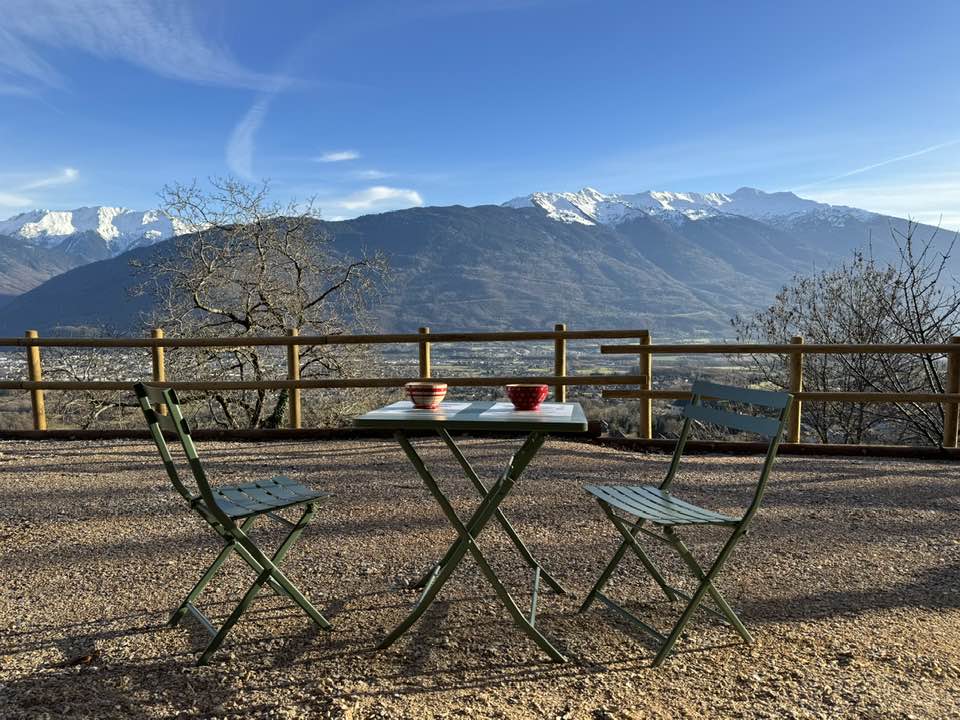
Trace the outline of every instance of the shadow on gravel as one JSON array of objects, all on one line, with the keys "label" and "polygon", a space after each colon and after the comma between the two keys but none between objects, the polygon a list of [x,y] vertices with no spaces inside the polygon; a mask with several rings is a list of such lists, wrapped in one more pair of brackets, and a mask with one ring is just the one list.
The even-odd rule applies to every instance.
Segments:
[{"label": "shadow on gravel", "polygon": [[[61,651],[65,664],[71,659],[92,651],[98,643],[106,640],[132,636],[160,631],[164,628],[165,617],[152,613],[132,613],[99,619],[95,622],[76,623],[61,625],[49,625],[34,627],[27,631],[20,632],[6,630],[0,637],[0,657],[50,648],[56,648]],[[106,629],[117,624],[122,626],[116,629]],[[137,618],[141,622],[132,622]],[[53,636],[49,639],[44,638],[49,635]]]},{"label": "shadow on gravel", "polygon": [[947,566],[927,569],[917,575],[915,581],[864,591],[854,591],[849,589],[831,590],[784,599],[770,600],[746,600],[739,603],[747,617],[753,617],[755,622],[805,621],[859,614],[872,611],[905,608],[921,608],[937,610],[960,609],[960,563]]},{"label": "shadow on gravel", "polygon": [[78,665],[30,675],[13,681],[4,686],[0,699],[0,710],[5,718],[133,718],[145,716],[150,710],[163,714],[167,708],[184,707],[184,699],[195,700],[195,710],[184,717],[208,717],[235,693],[216,675],[184,671],[183,664],[189,662],[189,657],[169,657],[152,662],[112,664],[108,658],[101,658],[88,665]]}]

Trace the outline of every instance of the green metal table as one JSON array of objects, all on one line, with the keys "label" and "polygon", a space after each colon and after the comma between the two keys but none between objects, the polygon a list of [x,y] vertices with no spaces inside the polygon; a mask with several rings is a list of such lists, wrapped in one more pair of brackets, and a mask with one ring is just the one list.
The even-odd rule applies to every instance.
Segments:
[{"label": "green metal table", "polygon": [[[382,649],[390,646],[413,625],[432,603],[468,551],[515,622],[552,660],[563,663],[566,659],[536,627],[537,604],[541,580],[559,595],[566,591],[532,555],[500,508],[503,502],[550,433],[578,433],[587,431],[587,420],[579,403],[544,403],[538,411],[516,411],[509,402],[444,402],[435,410],[415,409],[409,401],[401,401],[370,412],[354,420],[357,427],[393,430],[399,444],[458,535],[442,559],[435,564],[416,585],[423,592],[409,615],[377,646]],[[410,441],[409,431],[434,430],[444,442],[480,496],[480,502],[467,521],[461,520]],[[477,539],[485,527],[494,517],[533,572],[531,606],[528,614],[523,614],[484,556]],[[489,486],[483,482],[452,438],[451,431],[528,433],[526,438],[496,480]]]}]

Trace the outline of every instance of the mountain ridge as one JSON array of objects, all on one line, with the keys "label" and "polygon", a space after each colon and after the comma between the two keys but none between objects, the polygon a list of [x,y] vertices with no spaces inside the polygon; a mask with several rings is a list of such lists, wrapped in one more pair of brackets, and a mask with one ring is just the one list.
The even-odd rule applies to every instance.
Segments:
[{"label": "mountain ridge", "polygon": [[[544,327],[560,321],[583,327],[653,326],[678,336],[724,336],[733,315],[751,312],[767,303],[793,274],[824,270],[870,242],[879,259],[896,258],[891,232],[905,233],[908,221],[848,207],[828,205],[787,193],[769,193],[746,187],[731,193],[676,193],[664,191],[610,195],[588,187],[576,193],[535,193],[500,205],[423,207],[362,216],[347,221],[316,221],[316,232],[331,237],[337,250],[354,255],[367,250],[384,252],[392,266],[395,283],[384,288],[377,314],[383,329],[405,331],[424,325],[439,329]],[[49,233],[43,239],[0,236],[0,296],[6,296],[0,310],[0,334],[19,334],[31,327],[47,333],[114,331],[139,333],[144,300],[130,298],[125,288],[135,284],[129,260],[143,260],[172,247],[171,241],[142,236],[126,253],[115,254],[97,230],[85,229],[56,239]],[[951,257],[951,271],[960,276],[960,265]],[[923,235],[936,228],[918,226]]]},{"label": "mountain ridge", "polygon": [[639,215],[655,215],[674,220],[699,220],[721,214],[736,215],[756,220],[774,221],[813,212],[829,213],[833,215],[852,214],[864,219],[878,214],[846,206],[836,206],[800,197],[788,191],[770,193],[748,187],[742,187],[732,193],[711,192],[707,193],[662,191],[650,190],[638,193],[604,193],[591,187],[585,187],[576,192],[536,192],[507,201],[502,206],[514,208],[538,207],[553,219],[562,222],[588,224],[615,224]]},{"label": "mountain ridge", "polygon": [[[681,215],[641,214],[610,224],[559,222],[538,206],[518,208],[489,205],[414,208],[335,222],[316,221],[315,232],[330,237],[337,252],[355,255],[365,250],[384,252],[396,281],[383,288],[376,314],[384,331],[410,331],[425,325],[438,331],[465,329],[535,329],[562,322],[581,327],[647,327],[673,337],[726,337],[731,317],[763,307],[792,275],[831,266],[873,238],[877,252],[895,253],[890,230],[904,231],[907,221],[883,216],[847,216],[843,225],[815,212],[803,214],[804,224],[779,224],[723,213],[692,219]],[[173,239],[67,271],[7,303],[0,311],[0,335],[18,335],[30,328],[45,334],[98,333],[104,328],[123,333],[143,333],[142,315],[150,308],[143,298],[130,298],[127,288],[137,283],[129,260],[147,261],[152,253],[170,250]]]},{"label": "mountain ridge", "polygon": [[[183,225],[155,210],[137,211],[115,206],[90,206],[62,211],[39,209],[20,213],[0,222],[0,296],[11,296],[25,292],[60,273],[93,262],[117,256],[134,248],[159,242],[187,230]],[[38,262],[38,258],[46,258],[46,264]]]},{"label": "mountain ridge", "polygon": [[101,238],[114,255],[127,251],[137,244],[159,241],[188,230],[178,221],[168,217],[158,210],[137,211],[122,207],[100,205],[57,211],[38,209],[20,213],[0,222],[0,234],[47,247],[58,246],[75,234],[92,232]]}]

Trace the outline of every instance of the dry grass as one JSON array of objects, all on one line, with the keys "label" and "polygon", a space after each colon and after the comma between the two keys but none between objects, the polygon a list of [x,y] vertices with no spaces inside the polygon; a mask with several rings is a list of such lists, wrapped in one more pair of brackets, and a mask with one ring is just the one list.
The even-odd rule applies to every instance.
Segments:
[{"label": "dry grass", "polygon": [[[386,653],[372,647],[403,616],[416,594],[402,588],[446,548],[452,532],[395,445],[381,440],[326,443],[209,444],[202,448],[215,477],[226,483],[282,471],[335,494],[286,563],[290,576],[334,622],[335,632],[314,631],[303,614],[272,594],[264,594],[206,669],[191,665],[206,636],[190,621],[177,630],[163,627],[167,616],[217,550],[214,537],[172,492],[152,448],[140,443],[0,442],[0,544],[5,577],[0,591],[0,717],[799,717],[960,717],[960,483],[955,466],[937,462],[785,457],[780,460],[764,507],[719,584],[758,638],[755,647],[744,647],[732,632],[701,616],[661,670],[647,668],[653,651],[646,639],[600,606],[580,616],[576,607],[615,545],[614,530],[579,489],[587,481],[616,482],[659,479],[668,460],[572,443],[549,442],[505,508],[534,551],[571,591],[567,596],[542,595],[538,624],[572,659],[565,665],[550,664],[510,623],[473,564],[467,561],[418,625]],[[695,501],[730,512],[744,502],[754,477],[755,457],[693,456],[678,484]],[[629,562],[609,591],[667,628],[676,613]],[[529,577],[502,533],[491,527],[482,543],[522,604],[528,601]],[[224,582],[203,596],[200,605],[222,618],[252,578],[239,562],[228,566]],[[449,483],[461,511],[476,501],[439,442],[423,441],[425,457]],[[468,440],[465,449],[488,477],[502,466],[515,441]],[[691,536],[702,557],[717,544],[718,533],[704,530]],[[265,524],[264,544],[277,543],[279,531]]]}]

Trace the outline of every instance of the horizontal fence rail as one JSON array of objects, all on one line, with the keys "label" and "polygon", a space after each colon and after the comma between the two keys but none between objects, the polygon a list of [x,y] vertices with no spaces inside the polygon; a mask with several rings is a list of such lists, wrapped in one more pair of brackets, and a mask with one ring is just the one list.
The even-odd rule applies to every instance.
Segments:
[{"label": "horizontal fence rail", "polygon": [[806,344],[799,343],[783,344],[692,344],[645,344],[607,345],[601,346],[601,354],[636,354],[640,353],[659,354],[779,354],[783,355],[790,354],[940,354],[957,353],[958,347],[953,344]]},{"label": "horizontal fence rail", "polygon": [[[819,392],[801,391],[791,393],[795,400],[803,401],[850,402],[882,403],[887,402],[912,402],[923,403],[960,402],[960,393],[924,393],[864,392]],[[682,390],[602,390],[603,397],[609,399],[621,399],[646,398],[664,400],[684,400],[692,398],[692,392]]]},{"label": "horizontal fence rail", "polygon": [[[0,337],[0,347],[142,348],[165,347],[223,347],[348,345],[353,344],[418,344],[424,341],[423,333],[400,334],[333,335],[323,336],[267,336],[224,338],[217,337],[199,338],[154,337],[150,338],[80,338]],[[463,332],[449,333],[429,333],[429,343],[496,342],[521,342],[555,340],[591,340],[639,338],[648,335],[648,330],[607,330],[573,331],[558,331]]]},{"label": "horizontal fence rail", "polygon": [[[385,388],[402,387],[407,383],[419,379],[408,377],[390,377],[386,378],[355,378],[243,381],[156,381],[161,385],[179,390],[260,390],[344,388]],[[642,384],[645,378],[637,375],[594,375],[564,376],[548,375],[544,376],[514,376],[430,377],[432,381],[452,386],[471,387],[489,387],[513,383],[560,384],[568,386],[627,385]],[[0,389],[9,390],[97,390],[102,391],[131,390],[132,381],[0,381]]]},{"label": "horizontal fence rail", "polygon": [[[26,348],[28,379],[0,381],[0,390],[30,391],[34,430],[45,431],[47,426],[43,391],[122,391],[131,389],[132,381],[108,380],[43,380],[40,348],[115,349],[150,349],[153,383],[185,391],[289,390],[288,423],[293,430],[302,427],[301,391],[308,389],[365,388],[396,388],[414,380],[429,379],[457,387],[490,387],[513,383],[532,383],[553,385],[555,399],[563,402],[569,386],[647,385],[648,379],[638,374],[571,375],[567,373],[567,342],[571,340],[647,340],[650,333],[644,329],[612,330],[567,330],[565,324],[556,324],[553,331],[462,332],[432,333],[426,326],[413,333],[308,336],[291,329],[285,336],[202,338],[166,337],[162,329],[154,329],[149,338],[41,338],[35,330],[28,331],[23,338],[0,338],[0,347]],[[552,340],[554,347],[554,373],[550,375],[520,375],[435,377],[432,372],[431,349],[434,343],[532,342]],[[165,348],[211,348],[275,347],[286,349],[288,376],[284,379],[197,381],[167,379],[165,365]],[[418,377],[338,378],[300,378],[300,349],[306,347],[344,345],[382,345],[411,344],[418,346]]]}]

